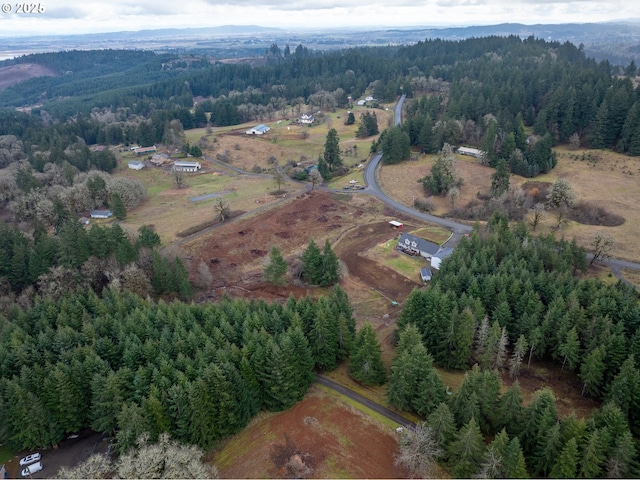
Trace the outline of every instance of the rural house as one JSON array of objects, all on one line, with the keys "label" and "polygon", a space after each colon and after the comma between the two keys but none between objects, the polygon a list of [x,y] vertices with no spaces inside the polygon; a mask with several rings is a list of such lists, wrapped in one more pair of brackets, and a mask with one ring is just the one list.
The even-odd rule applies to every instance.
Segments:
[{"label": "rural house", "polygon": [[433,243],[421,238],[406,233],[402,233],[398,241],[397,249],[410,255],[419,255],[428,259],[437,253],[440,248],[437,244]]},{"label": "rural house", "polygon": [[308,114],[302,114],[299,118],[299,123],[304,124],[312,124],[315,120],[314,115],[310,113],[306,113]]}]

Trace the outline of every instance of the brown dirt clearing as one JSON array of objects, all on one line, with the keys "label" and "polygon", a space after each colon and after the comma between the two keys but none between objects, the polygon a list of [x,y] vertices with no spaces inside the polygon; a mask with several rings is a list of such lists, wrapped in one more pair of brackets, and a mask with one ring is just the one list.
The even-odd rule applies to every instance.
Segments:
[{"label": "brown dirt clearing", "polygon": [[[201,262],[208,267],[214,279],[206,298],[216,298],[223,293],[233,296],[270,299],[304,295],[311,290],[293,278],[288,278],[289,285],[281,287],[261,283],[262,269],[272,245],[277,245],[291,266],[312,239],[322,248],[326,238],[330,241],[334,250],[345,266],[345,274],[361,279],[367,290],[371,288],[385,299],[402,302],[417,284],[382,265],[361,255],[364,250],[394,236],[395,231],[391,229],[387,222],[394,217],[386,212],[380,212],[379,202],[367,196],[353,197],[336,195],[316,190],[286,202],[259,215],[222,225],[206,235],[186,244],[184,248],[191,260],[191,272],[194,277]],[[312,289],[321,293],[324,289]]]}]

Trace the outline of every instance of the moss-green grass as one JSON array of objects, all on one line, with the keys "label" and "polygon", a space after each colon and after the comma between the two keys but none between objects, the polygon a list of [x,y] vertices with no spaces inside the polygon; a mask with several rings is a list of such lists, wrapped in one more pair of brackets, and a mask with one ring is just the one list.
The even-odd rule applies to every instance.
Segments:
[{"label": "moss-green grass", "polygon": [[413,235],[430,241],[439,245],[446,241],[451,235],[450,231],[441,227],[435,226],[428,226],[430,227],[425,227],[409,232]]},{"label": "moss-green grass", "polygon": [[382,264],[404,276],[412,279],[416,278],[421,268],[427,265],[426,260],[420,256],[412,257],[397,251],[395,248],[398,242],[398,239],[391,239],[386,242],[378,245],[368,250],[365,254],[370,258],[375,259],[378,263]]},{"label": "moss-green grass", "polygon": [[358,402],[347,397],[327,387],[320,385],[317,386],[329,395],[347,404],[363,413],[367,416],[379,422],[384,425],[394,429],[398,427],[398,423],[393,421],[382,415],[366,407]]}]

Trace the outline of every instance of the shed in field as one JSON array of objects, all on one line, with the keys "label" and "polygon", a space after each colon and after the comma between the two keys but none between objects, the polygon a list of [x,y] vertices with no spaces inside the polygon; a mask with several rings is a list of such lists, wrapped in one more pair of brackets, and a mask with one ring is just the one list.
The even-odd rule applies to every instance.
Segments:
[{"label": "shed in field", "polygon": [[431,270],[427,267],[424,267],[420,269],[420,275],[423,282],[426,282],[431,280],[432,274]]},{"label": "shed in field", "polygon": [[109,210],[92,210],[90,213],[91,218],[98,219],[105,219],[109,218],[114,214]]},{"label": "shed in field", "polygon": [[201,168],[201,164],[199,162],[187,161],[178,161],[174,162],[174,169],[177,170],[187,172],[195,172]]},{"label": "shed in field", "polygon": [[145,164],[142,162],[133,160],[128,162],[128,167],[129,169],[140,170],[143,168],[144,168]]},{"label": "shed in field", "polygon": [[270,130],[270,129],[271,128],[264,124],[260,124],[246,131],[247,136],[248,135],[262,135]]}]

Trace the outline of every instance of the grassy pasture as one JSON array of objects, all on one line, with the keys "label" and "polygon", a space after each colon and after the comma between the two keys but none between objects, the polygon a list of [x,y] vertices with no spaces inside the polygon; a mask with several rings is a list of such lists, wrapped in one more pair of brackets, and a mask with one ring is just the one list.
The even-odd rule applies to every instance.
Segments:
[{"label": "grassy pasture", "polygon": [[[176,233],[198,225],[214,217],[213,206],[217,198],[222,198],[229,204],[232,211],[251,211],[278,199],[269,193],[276,188],[272,179],[229,174],[209,170],[202,173],[185,175],[186,188],[177,189],[174,184],[173,177],[169,171],[158,168],[146,168],[139,171],[124,169],[119,174],[141,181],[147,189],[147,197],[142,204],[128,212],[124,225],[135,231],[143,224],[153,225],[164,245],[176,239]],[[191,203],[189,198],[202,196],[215,193],[220,196]],[[291,191],[303,188],[296,184],[290,184],[284,188]]]},{"label": "grassy pasture", "polygon": [[[558,236],[575,237],[580,245],[588,247],[595,232],[600,230],[612,236],[615,242],[614,255],[620,258],[640,260],[637,248],[637,240],[640,236],[640,190],[637,185],[640,174],[640,158],[630,157],[612,152],[582,149],[574,150],[566,146],[560,146],[555,149],[558,155],[558,164],[550,173],[530,179],[512,174],[510,181],[512,187],[520,186],[528,181],[553,182],[559,178],[564,178],[570,182],[576,193],[576,201],[585,201],[605,207],[609,211],[625,218],[625,223],[616,227],[583,225],[570,221],[559,231],[555,230],[555,216],[551,212],[536,231],[544,234],[551,232]],[[404,162],[397,165],[384,165],[379,172],[379,179],[384,190],[395,199],[407,205],[412,205],[414,198],[426,198],[421,185],[417,180],[429,173],[437,155],[421,155],[417,161]],[[458,156],[457,168],[464,182],[456,206],[462,206],[475,199],[478,194],[489,193],[493,168],[482,166],[470,157]],[[445,197],[429,197],[436,206],[435,215],[444,215],[451,210],[451,204]]]}]

